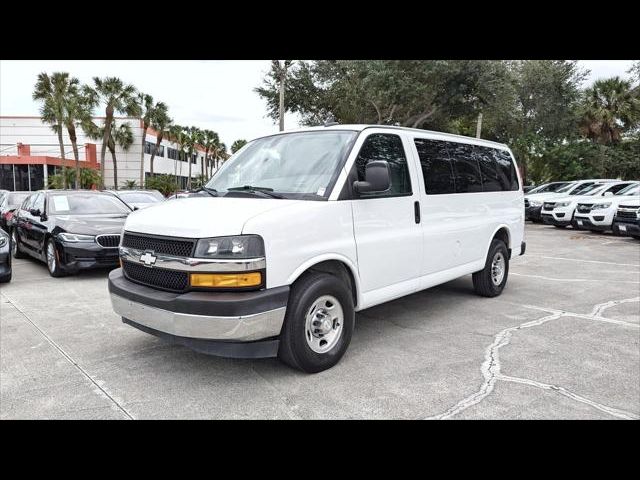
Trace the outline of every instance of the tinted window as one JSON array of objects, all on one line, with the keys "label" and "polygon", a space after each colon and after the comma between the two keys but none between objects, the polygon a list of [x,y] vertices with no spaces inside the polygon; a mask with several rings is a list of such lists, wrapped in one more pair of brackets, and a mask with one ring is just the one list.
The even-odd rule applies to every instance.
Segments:
[{"label": "tinted window", "polygon": [[615,194],[633,184],[619,184],[611,187],[604,191],[615,193],[613,194]]},{"label": "tinted window", "polygon": [[480,167],[483,185],[483,191],[488,192],[502,191],[503,190],[498,169],[498,165],[494,158],[494,153],[496,150],[486,147],[480,146],[474,146],[475,155]]},{"label": "tinted window", "polygon": [[455,193],[483,192],[480,169],[477,160],[473,153],[473,146],[468,144],[456,143],[447,143],[447,149],[453,166],[455,182]]},{"label": "tinted window", "polygon": [[502,150],[491,149],[493,152],[494,158],[498,166],[498,175],[501,184],[502,190],[509,191],[518,190],[519,186],[517,173],[513,161],[509,152]]},{"label": "tinted window", "polygon": [[572,190],[569,194],[572,195],[578,195],[585,194],[590,191],[598,187],[598,184],[595,184],[595,182],[588,182],[580,184]]},{"label": "tinted window", "polygon": [[555,192],[559,189],[567,185],[567,183],[561,182],[559,183],[554,183],[550,184],[546,190],[544,190],[542,191]]},{"label": "tinted window", "polygon": [[44,194],[42,193],[38,193],[35,198],[33,205],[30,207],[33,209],[37,209],[41,211],[39,212],[44,212],[44,202],[45,204],[44,198]]},{"label": "tinted window", "polygon": [[410,194],[412,191],[408,166],[402,142],[399,136],[388,134],[373,134],[368,136],[362,146],[355,163],[357,171],[358,181],[365,181],[365,166],[372,161],[384,161],[388,162],[391,176],[391,185],[389,191],[382,193],[366,194],[366,196],[393,196]]},{"label": "tinted window", "polygon": [[425,184],[425,189],[427,194],[449,194],[455,192],[454,176],[451,163],[447,151],[447,142],[434,140],[415,139],[415,143],[420,160],[422,172]]}]

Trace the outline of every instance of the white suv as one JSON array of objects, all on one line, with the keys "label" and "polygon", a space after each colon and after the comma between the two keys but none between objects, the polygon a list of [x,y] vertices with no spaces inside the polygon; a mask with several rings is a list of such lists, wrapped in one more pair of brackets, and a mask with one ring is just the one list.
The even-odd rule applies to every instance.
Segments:
[{"label": "white suv", "polygon": [[634,182],[614,195],[596,199],[584,200],[580,201],[577,206],[573,223],[573,227],[581,230],[604,231],[612,229],[614,218],[620,206],[640,202],[640,183]]},{"label": "white suv", "polygon": [[290,365],[307,372],[318,372],[336,364],[348,348],[354,327],[355,312],[473,273],[474,291],[489,298],[500,294],[507,283],[510,257],[525,252],[523,194],[515,160],[506,145],[471,138],[407,128],[358,125],[340,125],[285,132],[253,140],[229,158],[200,192],[202,196],[161,203],[128,215],[120,247],[122,268],[110,272],[109,287],[113,308],[128,325],[208,354],[247,358],[277,356]]},{"label": "white suv", "polygon": [[631,186],[637,185],[637,182],[628,181],[624,182],[611,182],[600,184],[596,183],[582,190],[580,194],[560,197],[555,197],[544,202],[541,211],[541,216],[544,223],[561,228],[571,225],[577,205],[582,202],[588,202],[601,199],[603,197],[608,197],[613,196]]}]

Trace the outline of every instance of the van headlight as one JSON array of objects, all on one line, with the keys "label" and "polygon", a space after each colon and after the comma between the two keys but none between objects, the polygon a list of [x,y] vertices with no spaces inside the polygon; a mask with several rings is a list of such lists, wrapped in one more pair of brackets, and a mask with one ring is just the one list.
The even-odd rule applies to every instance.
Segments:
[{"label": "van headlight", "polygon": [[58,236],[62,241],[74,243],[84,243],[95,242],[95,236],[90,235],[74,234],[64,232],[66,233],[59,233]]},{"label": "van headlight", "polygon": [[611,202],[606,202],[608,203],[603,203],[595,204],[592,206],[592,210],[602,209],[606,209],[610,207],[611,206]]},{"label": "van headlight", "polygon": [[238,236],[216,237],[200,239],[197,243],[195,253],[195,258],[224,259],[243,259],[261,257],[265,256],[264,243],[262,237],[255,235],[240,235]]}]

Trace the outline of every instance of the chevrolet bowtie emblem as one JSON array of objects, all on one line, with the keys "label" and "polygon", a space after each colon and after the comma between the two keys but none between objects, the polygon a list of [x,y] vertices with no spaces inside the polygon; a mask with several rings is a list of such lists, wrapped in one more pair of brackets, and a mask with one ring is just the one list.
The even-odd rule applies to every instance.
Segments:
[{"label": "chevrolet bowtie emblem", "polygon": [[146,265],[144,266],[149,266],[149,267],[155,264],[157,257],[153,255],[153,251],[145,251],[143,255],[141,255],[140,260],[142,262]]}]

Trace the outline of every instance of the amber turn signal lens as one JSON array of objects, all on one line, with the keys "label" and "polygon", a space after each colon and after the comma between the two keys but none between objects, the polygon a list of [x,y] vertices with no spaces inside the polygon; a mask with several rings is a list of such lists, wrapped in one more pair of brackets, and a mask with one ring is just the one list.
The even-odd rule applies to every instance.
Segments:
[{"label": "amber turn signal lens", "polygon": [[246,287],[258,286],[262,283],[261,272],[252,272],[250,273],[226,274],[212,274],[206,273],[202,274],[196,273],[192,273],[190,276],[191,287],[198,287],[223,288]]}]

